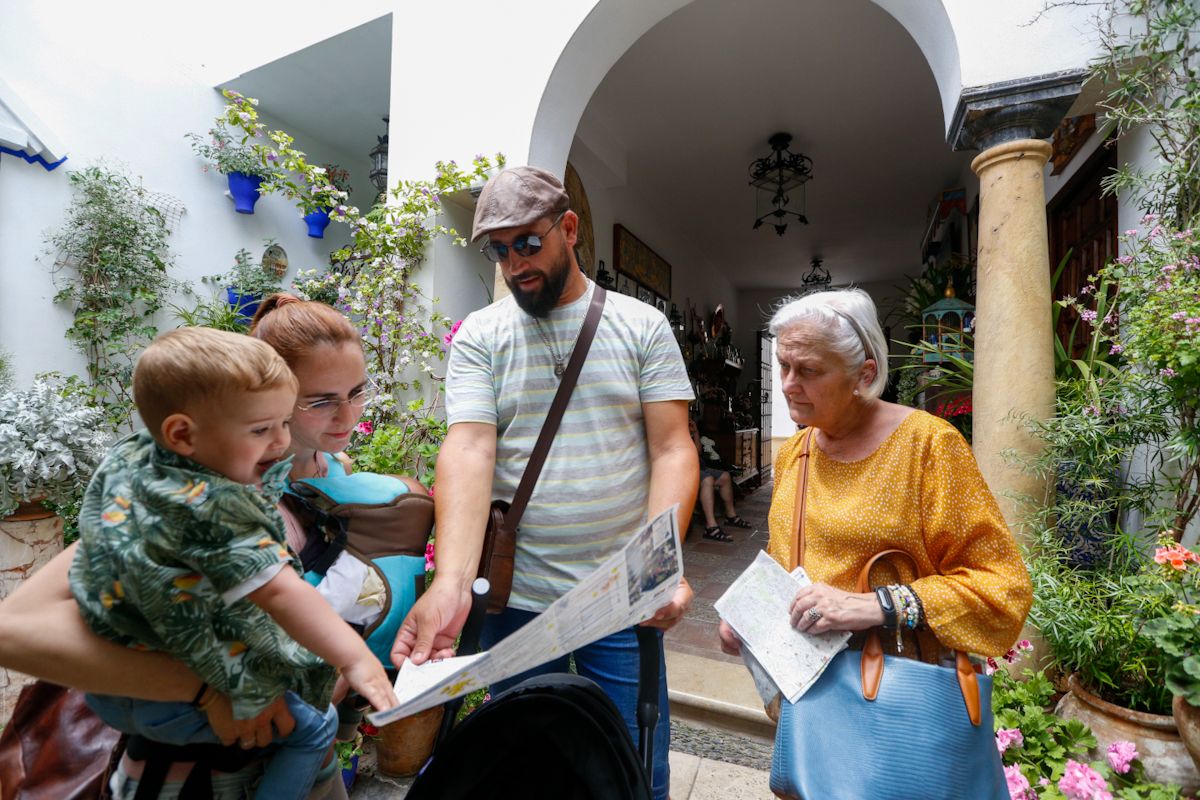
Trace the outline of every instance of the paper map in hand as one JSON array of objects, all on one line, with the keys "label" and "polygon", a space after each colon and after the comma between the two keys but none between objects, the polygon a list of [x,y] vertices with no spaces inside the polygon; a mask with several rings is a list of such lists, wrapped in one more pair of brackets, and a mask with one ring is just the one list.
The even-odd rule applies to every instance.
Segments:
[{"label": "paper map in hand", "polygon": [[733,583],[715,604],[715,610],[731,627],[788,701],[795,702],[820,676],[832,658],[845,647],[850,636],[848,632],[831,631],[823,634],[811,635],[797,631],[790,625],[790,608],[797,590],[811,583],[801,567],[790,574],[764,552],[760,552],[754,561]]}]

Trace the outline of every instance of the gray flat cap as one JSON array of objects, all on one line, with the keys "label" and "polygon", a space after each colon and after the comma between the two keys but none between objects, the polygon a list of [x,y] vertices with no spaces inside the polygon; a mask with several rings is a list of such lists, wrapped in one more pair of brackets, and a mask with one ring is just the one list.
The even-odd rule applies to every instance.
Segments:
[{"label": "gray flat cap", "polygon": [[569,198],[561,181],[550,172],[531,166],[519,166],[504,170],[486,183],[478,200],[474,217],[472,237],[473,242],[494,231],[524,226],[546,216],[556,216],[569,208]]}]

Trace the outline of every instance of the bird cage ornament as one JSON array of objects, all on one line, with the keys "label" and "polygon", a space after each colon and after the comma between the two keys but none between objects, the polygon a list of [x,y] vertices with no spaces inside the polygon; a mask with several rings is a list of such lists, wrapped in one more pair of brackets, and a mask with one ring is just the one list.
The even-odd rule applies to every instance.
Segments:
[{"label": "bird cage ornament", "polygon": [[973,362],[973,347],[968,344],[968,338],[973,334],[975,321],[975,306],[956,298],[952,284],[948,282],[943,298],[922,310],[922,338],[930,347],[923,352],[923,362],[928,363],[942,363],[953,357]]}]

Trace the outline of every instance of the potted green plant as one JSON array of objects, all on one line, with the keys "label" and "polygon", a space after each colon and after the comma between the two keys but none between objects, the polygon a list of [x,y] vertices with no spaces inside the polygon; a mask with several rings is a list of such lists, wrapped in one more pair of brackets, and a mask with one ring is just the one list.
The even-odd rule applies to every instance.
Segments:
[{"label": "potted green plant", "polygon": [[197,133],[186,134],[194,152],[206,160],[221,174],[227,176],[228,189],[238,213],[252,214],[256,203],[260,196],[260,186],[264,180],[274,177],[279,172],[269,155],[260,146],[256,146],[248,135],[237,135],[230,130],[228,116],[224,114],[215,120],[213,127],[209,128],[207,138]]},{"label": "potted green plant", "polygon": [[1145,621],[1144,633],[1160,648],[1166,659],[1165,684],[1173,695],[1172,712],[1178,730],[1194,761],[1200,766],[1200,554],[1175,542],[1173,531],[1166,531],[1155,552],[1153,571],[1160,582],[1160,586],[1172,603],[1171,612]]},{"label": "potted green plant", "polygon": [[[308,185],[310,202],[301,204],[302,211],[306,211],[303,218],[308,228],[308,236],[315,238],[323,238],[324,231],[330,221],[331,210],[345,203],[351,190],[348,171],[334,164],[326,164],[311,170],[318,179]],[[312,208],[313,203],[318,207]]]},{"label": "potted green plant", "polygon": [[80,495],[103,456],[112,434],[105,422],[103,410],[94,404],[77,380],[65,380],[53,374],[37,377],[29,390],[0,393],[0,518],[9,517],[20,510],[25,514],[37,514],[46,503],[67,505]]},{"label": "potted green plant", "polygon": [[242,247],[235,255],[235,264],[229,272],[202,278],[205,282],[225,289],[229,305],[235,309],[242,322],[246,324],[257,311],[259,304],[264,296],[281,290],[281,278],[274,271],[253,260],[250,251]]}]

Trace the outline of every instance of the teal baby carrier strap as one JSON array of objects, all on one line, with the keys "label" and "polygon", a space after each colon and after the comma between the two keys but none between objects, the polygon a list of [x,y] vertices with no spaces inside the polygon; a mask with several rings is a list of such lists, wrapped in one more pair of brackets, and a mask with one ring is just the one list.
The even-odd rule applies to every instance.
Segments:
[{"label": "teal baby carrier strap", "polygon": [[409,491],[404,482],[392,476],[369,473],[346,473],[310,478],[292,483],[284,500],[301,518],[310,534],[308,545],[300,555],[305,568],[305,579],[314,586],[320,583],[333,563],[343,551],[360,560],[378,575],[387,589],[385,602],[380,617],[361,631],[369,647],[385,666],[390,665],[390,652],[400,625],[425,585],[425,543],[432,529],[432,498]]}]

